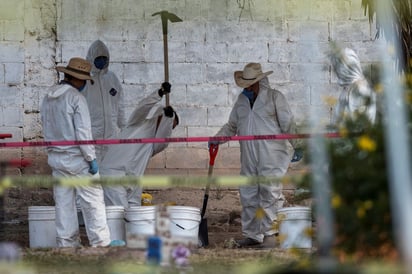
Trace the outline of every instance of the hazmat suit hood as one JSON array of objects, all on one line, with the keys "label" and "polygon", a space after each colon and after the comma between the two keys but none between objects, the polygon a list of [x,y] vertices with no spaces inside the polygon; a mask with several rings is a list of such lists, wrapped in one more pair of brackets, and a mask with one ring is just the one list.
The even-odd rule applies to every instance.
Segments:
[{"label": "hazmat suit hood", "polygon": [[46,95],[48,99],[54,99],[58,98],[66,92],[71,86],[69,85],[61,85],[60,88],[51,91]]},{"label": "hazmat suit hood", "polygon": [[342,86],[349,85],[359,80],[365,79],[364,75],[363,75],[361,66],[360,61],[357,55],[353,50],[348,48],[344,48],[336,53],[331,54],[330,59],[331,57],[331,62],[334,70],[338,78],[338,84]]},{"label": "hazmat suit hood", "polygon": [[[110,62],[110,56],[109,51],[106,45],[100,40],[95,40],[91,45],[88,50],[88,52],[86,58],[92,65],[91,75],[94,75],[99,72],[106,73],[108,69]],[[94,64],[95,57],[103,56],[107,57],[107,62],[105,66],[101,70],[97,68]]]}]

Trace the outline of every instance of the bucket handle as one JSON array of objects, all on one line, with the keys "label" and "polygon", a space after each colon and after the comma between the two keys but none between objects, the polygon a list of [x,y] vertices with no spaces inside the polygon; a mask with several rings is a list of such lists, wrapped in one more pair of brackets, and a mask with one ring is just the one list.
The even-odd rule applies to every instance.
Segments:
[{"label": "bucket handle", "polygon": [[193,226],[195,227],[189,228],[185,228],[177,223],[171,220],[169,221],[174,224],[178,227],[183,230],[192,230],[196,228],[197,227],[199,226],[197,225]]},{"label": "bucket handle", "polygon": [[[133,221],[131,221],[124,217],[123,220],[127,223],[133,223]],[[148,223],[152,223],[155,221],[153,220],[143,220],[141,221],[146,221]]]}]

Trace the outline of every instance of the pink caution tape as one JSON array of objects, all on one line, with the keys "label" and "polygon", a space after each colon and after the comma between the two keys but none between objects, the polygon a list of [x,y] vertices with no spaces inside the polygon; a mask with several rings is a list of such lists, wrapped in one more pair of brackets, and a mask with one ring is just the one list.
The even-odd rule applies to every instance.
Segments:
[{"label": "pink caution tape", "polygon": [[150,143],[168,143],[191,142],[201,142],[218,141],[222,142],[233,141],[267,140],[303,139],[317,136],[325,138],[338,138],[342,136],[338,133],[325,133],[323,134],[288,134],[266,135],[229,136],[199,137],[181,137],[159,138],[122,139],[108,139],[88,140],[76,141],[74,140],[58,141],[18,142],[0,142],[0,148],[32,147],[51,146],[62,146],[85,145],[100,145],[123,144]]}]

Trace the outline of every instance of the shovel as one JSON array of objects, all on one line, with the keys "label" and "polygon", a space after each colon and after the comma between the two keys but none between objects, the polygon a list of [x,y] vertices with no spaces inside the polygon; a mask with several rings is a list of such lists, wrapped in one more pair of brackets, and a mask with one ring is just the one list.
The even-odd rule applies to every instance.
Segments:
[{"label": "shovel", "polygon": [[208,201],[209,195],[210,186],[212,173],[213,173],[213,168],[216,156],[218,151],[219,145],[215,144],[210,144],[209,148],[209,152],[210,158],[209,163],[208,178],[204,196],[202,209],[201,214],[201,221],[199,225],[199,236],[198,234],[199,242],[199,247],[203,247],[208,245],[209,244],[208,237],[207,222],[207,218],[204,218]]}]

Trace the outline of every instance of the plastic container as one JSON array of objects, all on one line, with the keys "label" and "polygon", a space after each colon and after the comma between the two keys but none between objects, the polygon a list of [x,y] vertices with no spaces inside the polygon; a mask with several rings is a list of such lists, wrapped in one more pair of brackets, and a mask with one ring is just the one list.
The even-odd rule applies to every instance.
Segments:
[{"label": "plastic container", "polygon": [[133,248],[146,248],[148,238],[155,235],[155,230],[156,206],[133,206],[125,209],[126,233],[126,238],[127,246]]},{"label": "plastic container", "polygon": [[30,248],[49,248],[57,246],[56,239],[55,214],[55,206],[29,206],[28,209],[29,233],[29,242]]},{"label": "plastic container", "polygon": [[198,245],[198,238],[199,226],[201,219],[200,210],[199,208],[184,206],[168,206],[167,209],[169,215],[170,221],[170,232],[173,239],[178,239],[184,243]]},{"label": "plastic container", "polygon": [[124,215],[124,207],[122,206],[106,206],[106,216],[107,222],[110,232],[110,237],[112,241],[115,240],[121,240],[125,241],[126,239]]},{"label": "plastic container", "polygon": [[311,209],[308,207],[287,207],[278,210],[277,214],[277,218],[279,225],[279,230],[280,244],[281,248],[285,249],[294,248],[312,248],[312,243],[311,234],[312,224]]}]

